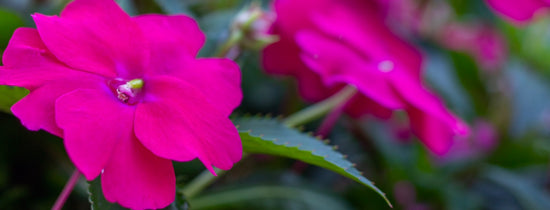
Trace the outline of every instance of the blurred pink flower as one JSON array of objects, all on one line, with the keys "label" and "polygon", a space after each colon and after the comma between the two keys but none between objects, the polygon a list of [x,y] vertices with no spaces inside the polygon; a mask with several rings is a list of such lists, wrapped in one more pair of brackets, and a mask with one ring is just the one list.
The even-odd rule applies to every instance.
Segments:
[{"label": "blurred pink flower", "polygon": [[500,68],[505,61],[507,56],[507,48],[505,40],[499,32],[492,28],[483,25],[473,24],[449,23],[440,31],[437,39],[443,46],[456,51],[461,51],[469,54],[475,58],[477,62],[483,69],[490,70],[494,70]]},{"label": "blurred pink flower", "polygon": [[395,184],[393,190],[394,195],[396,202],[402,209],[407,210],[426,210],[433,209],[430,206],[424,203],[419,202],[417,197],[416,190],[417,190],[413,184],[408,181],[403,180],[396,183]]},{"label": "blurred pink flower", "polygon": [[513,0],[486,0],[486,3],[494,10],[505,18],[512,21],[516,23],[523,23],[529,21],[535,17],[538,13],[543,12],[550,7],[550,0],[525,0],[520,2]]},{"label": "blurred pink flower", "polygon": [[359,92],[348,104],[346,112],[352,116],[359,117],[365,114],[372,114],[384,118],[389,118],[394,110],[405,110],[408,114],[413,132],[420,138],[431,151],[440,155],[446,153],[452,144],[454,135],[466,134],[468,130],[467,126],[448,111],[438,97],[430,92],[422,85],[420,73],[422,64],[421,54],[416,49],[393,34],[381,20],[374,2],[370,1],[350,0],[341,1],[333,0],[305,0],[301,1],[283,0],[276,0],[273,7],[278,15],[271,32],[280,36],[280,40],[264,49],[263,54],[263,65],[268,74],[289,75],[296,77],[301,95],[307,100],[313,102],[321,100],[336,92],[347,84],[357,87]]},{"label": "blurred pink flower", "polygon": [[452,50],[465,52],[475,58],[477,62],[483,70],[497,70],[505,63],[507,55],[507,48],[506,41],[499,31],[493,28],[489,25],[484,25],[472,22],[466,23],[458,22],[456,16],[448,2],[442,1],[431,1],[423,3],[419,1],[403,0],[377,0],[385,13],[383,17],[387,20],[394,30],[406,35],[410,34],[424,38],[431,39],[438,42],[444,47]]},{"label": "blurred pink flower", "polygon": [[[422,18],[424,10],[422,5],[420,1],[410,0],[373,0],[378,3],[378,7],[381,12],[380,12],[385,19],[388,20],[388,25],[393,29],[400,32],[407,33],[411,33],[415,34],[422,33],[422,28],[423,20]],[[439,21],[442,19],[437,19],[434,21]]]},{"label": "blurred pink flower", "polygon": [[69,157],[89,181],[101,175],[102,188],[106,199],[132,209],[161,208],[173,202],[175,195],[175,175],[171,160],[189,161],[198,157],[213,174],[212,166],[227,170],[242,157],[242,146],[236,129],[228,117],[241,100],[240,71],[235,63],[226,59],[195,58],[205,39],[196,22],[187,16],[143,15],[130,18],[113,0],[76,0],[66,6],[60,16],[32,15],[38,29],[19,28],[14,34],[3,56],[4,66],[0,70],[0,84],[25,87],[30,90],[30,94],[14,105],[11,110],[29,130],[43,129],[64,139],[64,143]]},{"label": "blurred pink flower", "polygon": [[478,157],[481,155],[486,154],[494,150],[498,145],[498,135],[493,125],[483,120],[477,120],[472,126],[472,130],[470,136],[458,139],[452,147],[449,153],[442,159],[443,161],[448,160],[462,159],[469,158]]}]

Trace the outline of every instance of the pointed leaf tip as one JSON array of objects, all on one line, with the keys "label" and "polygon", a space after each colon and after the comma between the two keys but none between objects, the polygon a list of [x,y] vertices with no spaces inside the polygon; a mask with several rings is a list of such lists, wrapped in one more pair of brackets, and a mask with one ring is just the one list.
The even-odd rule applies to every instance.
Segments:
[{"label": "pointed leaf tip", "polygon": [[371,181],[367,179],[356,169],[354,164],[345,159],[347,156],[343,155],[337,151],[338,146],[326,145],[330,142],[327,140],[321,141],[317,139],[310,134],[304,134],[295,129],[290,128],[282,124],[280,120],[264,118],[266,119],[261,119],[246,117],[232,119],[234,123],[240,125],[239,130],[243,145],[244,151],[248,153],[265,154],[276,155],[291,158],[328,169],[333,171],[358,182],[370,188],[380,195],[388,204],[391,208],[392,206],[384,193],[374,185]]}]

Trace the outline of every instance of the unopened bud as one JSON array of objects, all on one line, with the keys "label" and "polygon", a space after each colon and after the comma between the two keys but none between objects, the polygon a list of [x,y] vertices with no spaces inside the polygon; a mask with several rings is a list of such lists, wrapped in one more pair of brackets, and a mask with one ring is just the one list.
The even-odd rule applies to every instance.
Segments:
[{"label": "unopened bud", "polygon": [[278,40],[278,37],[269,33],[271,26],[275,20],[275,14],[270,12],[264,11],[258,2],[252,2],[250,5],[239,12],[234,20],[232,29],[233,33],[241,33],[242,35],[239,45],[244,48],[258,50]]}]

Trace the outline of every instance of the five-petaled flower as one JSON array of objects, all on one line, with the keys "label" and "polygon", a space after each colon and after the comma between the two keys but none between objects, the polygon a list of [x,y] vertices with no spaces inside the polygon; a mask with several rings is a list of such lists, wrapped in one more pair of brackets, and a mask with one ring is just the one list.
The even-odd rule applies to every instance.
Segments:
[{"label": "five-petaled flower", "polygon": [[241,101],[240,70],[234,62],[226,59],[205,58],[199,59],[195,58],[205,39],[196,22],[187,16],[145,15],[130,17],[112,0],[76,0],[66,6],[60,16],[32,15],[38,29],[20,28],[16,30],[3,56],[4,66],[0,67],[0,84],[25,87],[30,90],[30,94],[14,105],[11,110],[29,130],[42,129],[63,138],[69,157],[89,181],[101,175],[102,189],[107,200],[133,209],[162,208],[171,203],[175,196],[175,175],[171,160],[189,161],[198,157],[211,172],[214,167],[227,170],[242,157],[242,146],[236,129],[228,117]]},{"label": "five-petaled flower", "polygon": [[348,102],[346,110],[350,115],[357,117],[367,114],[373,114],[379,117],[388,118],[392,115],[392,110],[404,110],[408,113],[412,130],[434,154],[442,155],[447,152],[453,143],[454,135],[468,133],[468,127],[448,111],[438,97],[423,87],[421,79],[422,56],[416,49],[397,37],[384,25],[374,1],[358,0],[275,0],[274,7],[277,17],[271,32],[280,36],[280,40],[264,49],[263,54],[263,65],[267,72],[275,74],[296,76],[301,94],[306,100],[315,102],[328,97],[346,85],[354,85],[360,92]]}]

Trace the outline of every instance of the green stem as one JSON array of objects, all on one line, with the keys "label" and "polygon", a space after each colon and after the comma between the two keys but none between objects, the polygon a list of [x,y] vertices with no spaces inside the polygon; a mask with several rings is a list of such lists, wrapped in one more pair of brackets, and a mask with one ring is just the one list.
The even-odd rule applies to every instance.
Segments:
[{"label": "green stem", "polygon": [[320,102],[298,112],[291,115],[282,122],[289,127],[293,127],[305,124],[321,117],[337,106],[349,100],[357,91],[355,87],[351,86],[346,86],[342,90],[330,97]]},{"label": "green stem", "polygon": [[215,173],[216,171],[217,176],[214,176],[210,171],[206,170],[205,170],[200,174],[183,189],[182,192],[185,196],[187,198],[191,198],[198,194],[199,193],[205,188],[211,184],[219,176],[223,176],[226,172],[226,171],[215,168],[214,167]]},{"label": "green stem", "polygon": [[[215,176],[210,172],[211,171],[205,170],[194,179],[182,189],[182,192],[187,199],[191,198],[195,196],[215,181],[215,180],[224,175],[227,171],[222,170],[220,169],[214,168],[215,173],[216,172],[217,176]],[[242,159],[246,158],[248,155],[247,153],[243,153],[243,155]]]},{"label": "green stem", "polygon": [[221,47],[217,54],[217,57],[226,57],[230,50],[234,47],[243,39],[244,35],[242,31],[238,30],[235,30],[231,32],[230,36],[226,41]]}]

